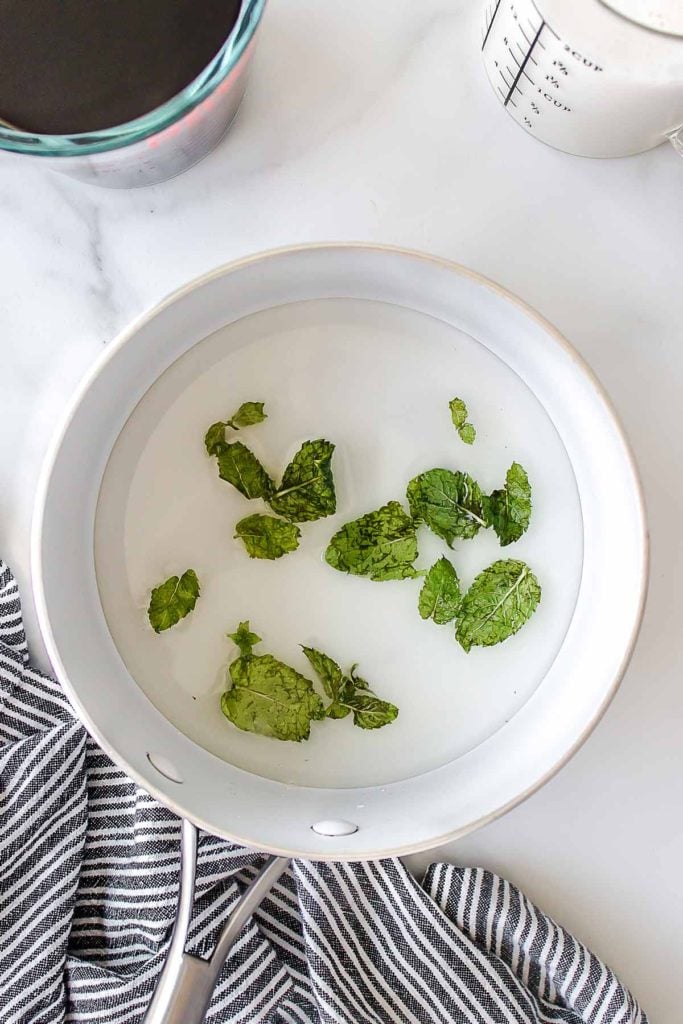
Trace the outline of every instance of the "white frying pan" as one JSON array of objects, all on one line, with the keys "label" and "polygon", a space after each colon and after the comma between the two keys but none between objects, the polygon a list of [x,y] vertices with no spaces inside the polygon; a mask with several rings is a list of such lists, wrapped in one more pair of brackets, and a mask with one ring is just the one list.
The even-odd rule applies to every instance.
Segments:
[{"label": "white frying pan", "polygon": [[[412,252],[359,245],[327,245],[276,251],[221,268],[175,293],[117,337],[81,387],[52,447],[40,485],[33,537],[34,584],[41,626],[52,663],[79,716],[104,750],[139,784],[189,822],[214,834],[284,857],[356,860],[415,852],[464,835],[515,805],[550,778],[586,738],[611,700],[629,658],[641,620],[647,579],[647,537],[642,495],[630,450],[607,398],[579,356],[545,320],[501,288],[464,268]],[[419,620],[415,582],[377,583],[336,573],[320,559],[327,540],[341,523],[403,494],[408,478],[437,464],[470,470],[487,489],[499,486],[513,458],[525,464],[534,485],[534,517],[526,537],[503,553],[531,563],[544,588],[540,610],[518,635],[496,648],[461,651],[448,628]],[[237,731],[219,713],[222,668],[236,654],[224,634],[246,617],[264,640],[263,648],[306,671],[298,644],[313,643],[347,664],[356,661],[380,694],[400,706],[399,720],[374,734],[355,729],[349,721],[319,724],[307,744],[280,743]],[[338,515],[305,528],[300,550],[276,563],[252,563],[231,536],[235,521],[254,509],[216,475],[202,449],[203,430],[245,400],[264,400],[270,418],[243,438],[275,472],[307,436],[334,440]],[[183,928],[178,927],[170,966],[152,1007],[149,1021],[200,1020],[210,994],[213,967],[183,955]],[[204,585],[194,614],[159,637],[146,625],[144,607],[151,585],[192,566]],[[501,554],[495,538],[481,535],[452,552],[464,584]],[[466,399],[479,436],[471,449],[460,442],[448,420],[447,401],[457,394]],[[194,828],[186,825],[181,921],[188,922],[193,872]],[[434,537],[420,537],[421,565],[442,553]],[[269,885],[285,863],[275,860],[259,884]],[[218,953],[225,954],[236,925],[233,921]],[[241,920],[261,893],[249,895]]]}]

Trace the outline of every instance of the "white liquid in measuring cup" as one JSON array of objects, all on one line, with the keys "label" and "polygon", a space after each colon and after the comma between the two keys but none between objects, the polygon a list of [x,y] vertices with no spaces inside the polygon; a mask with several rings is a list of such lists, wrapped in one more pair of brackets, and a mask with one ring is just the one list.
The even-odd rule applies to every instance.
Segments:
[{"label": "white liquid in measuring cup", "polygon": [[483,59],[491,84],[508,113],[532,135],[551,146],[573,154],[596,157],[625,156],[657,146],[683,125],[683,38],[647,29],[595,0],[487,0],[481,34]]}]

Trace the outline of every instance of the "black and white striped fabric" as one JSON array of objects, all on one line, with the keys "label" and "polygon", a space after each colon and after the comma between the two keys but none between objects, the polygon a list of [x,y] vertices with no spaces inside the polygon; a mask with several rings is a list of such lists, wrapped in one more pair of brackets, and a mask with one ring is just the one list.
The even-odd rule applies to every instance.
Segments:
[{"label": "black and white striped fabric", "polygon": [[[532,1024],[647,1024],[645,1015],[609,969],[505,880],[483,870],[434,864],[420,885],[396,860],[350,865],[295,862],[245,929],[225,967],[207,1021],[253,1024]],[[1,1024],[57,1024],[66,1020],[98,1024],[135,1024],[141,1019],[169,942],[175,907],[179,865],[179,822],[109,762],[75,719],[57,683],[30,667],[16,584],[9,570],[0,562],[0,989]],[[197,896],[189,949],[200,955],[209,952],[230,909],[261,863],[259,856],[207,834],[200,839]]]}]

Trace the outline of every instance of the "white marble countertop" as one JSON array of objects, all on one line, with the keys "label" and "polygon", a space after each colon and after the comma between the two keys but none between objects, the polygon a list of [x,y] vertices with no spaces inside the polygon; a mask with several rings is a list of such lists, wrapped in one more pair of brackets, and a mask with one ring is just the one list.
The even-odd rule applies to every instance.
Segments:
[{"label": "white marble countertop", "polygon": [[477,5],[451,0],[381,0],[323,4],[314,0],[270,0],[246,100],[230,135],[215,153],[180,179],[134,193],[89,188],[30,164],[0,160],[3,427],[0,436],[0,551],[20,579],[34,654],[41,654],[29,592],[28,541],[35,484],[47,440],[70,392],[102,347],[127,321],[181,283],[224,261],[273,246],[318,240],[368,240],[400,244],[450,257],[490,276],[538,308],[575,344],[607,386],[630,434],[645,484],[652,534],[652,576],[647,616],[633,661],[613,706],[588,743],[555,780],[510,815],[438,854],[462,863],[477,863],[503,873],[605,958],[632,988],[655,1024],[680,1020],[683,899],[683,628],[681,525],[683,521],[683,354],[681,290],[683,259],[683,165],[668,147],[620,161],[594,161],[564,156],[525,136],[496,102],[480,66]]}]

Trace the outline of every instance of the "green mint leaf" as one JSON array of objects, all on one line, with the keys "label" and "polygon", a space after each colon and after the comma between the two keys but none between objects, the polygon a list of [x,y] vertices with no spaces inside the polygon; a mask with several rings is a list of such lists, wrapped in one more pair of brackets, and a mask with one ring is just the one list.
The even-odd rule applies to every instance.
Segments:
[{"label": "green mint leaf", "polygon": [[517,632],[533,614],[541,598],[541,588],[534,574],[524,562],[512,559],[496,561],[478,575],[465,595],[460,608],[456,630],[456,638],[466,652],[473,646],[489,646],[502,642]]},{"label": "green mint leaf", "polygon": [[239,649],[242,657],[245,658],[251,656],[253,647],[261,642],[261,637],[254,633],[250,632],[250,626],[249,621],[242,621],[238,626],[236,632],[227,634],[228,638],[232,640]]},{"label": "green mint leaf", "polygon": [[264,412],[264,402],[245,402],[239,408],[227,422],[219,421],[210,426],[204,438],[207,453],[212,456],[221,454],[226,445],[225,428],[230,427],[236,431],[243,427],[261,422],[268,417]]},{"label": "green mint leaf", "polygon": [[399,710],[396,706],[386,701],[381,700],[371,693],[355,692],[347,701],[352,710],[354,726],[364,729],[375,729],[391,723],[397,718]]},{"label": "green mint leaf", "polygon": [[465,423],[458,431],[460,438],[465,444],[472,445],[476,438],[476,431],[474,427],[471,423]]},{"label": "green mint leaf", "polygon": [[370,692],[356,689],[352,681],[348,678],[345,685],[338,698],[327,708],[327,717],[338,719],[353,713],[353,722],[355,726],[364,729],[376,729],[393,722],[398,715],[399,711],[395,705],[380,699]]},{"label": "green mint leaf", "polygon": [[350,670],[348,677],[349,680],[357,690],[362,690],[369,691],[370,687],[368,682],[356,674],[357,665],[353,665]]},{"label": "green mint leaf", "polygon": [[229,444],[222,444],[217,453],[217,458],[219,470],[219,476],[233,485],[247,498],[251,499],[258,498],[268,499],[273,490],[273,483],[256,456],[240,441]]},{"label": "green mint leaf", "polygon": [[235,538],[241,539],[250,557],[254,558],[275,560],[298,548],[301,534],[297,526],[285,520],[262,514],[254,514],[243,519],[236,524],[235,531]]},{"label": "green mint leaf", "polygon": [[467,539],[474,537],[485,523],[482,502],[483,495],[478,485],[467,473],[435,468],[419,475],[408,483],[407,495],[412,515],[416,522],[423,522],[451,547],[456,537]]},{"label": "green mint leaf", "polygon": [[464,425],[467,419],[468,413],[467,407],[464,401],[456,396],[449,403],[449,407],[451,412],[451,416],[454,427],[458,430]]},{"label": "green mint leaf", "polygon": [[195,606],[200,593],[200,587],[198,577],[194,570],[188,568],[181,577],[172,576],[152,591],[148,611],[149,621],[156,634],[175,625],[192,611]]},{"label": "green mint leaf", "polygon": [[234,725],[243,730],[278,739],[298,742],[309,739],[311,721],[324,719],[325,710],[321,697],[314,691],[312,682],[289,666],[267,654],[242,656],[229,665],[229,675],[232,685],[221,697],[221,711]]},{"label": "green mint leaf", "polygon": [[268,499],[273,511],[296,523],[315,521],[333,514],[336,510],[336,498],[331,463],[335,445],[322,439],[304,443],[286,468],[280,485],[275,493]]},{"label": "green mint leaf", "polygon": [[449,402],[449,406],[451,413],[452,422],[463,442],[469,445],[473,444],[476,437],[476,431],[473,425],[467,421],[468,411],[465,402],[460,398],[455,397]]},{"label": "green mint leaf", "polygon": [[340,693],[343,683],[343,675],[340,666],[324,653],[306,646],[302,646],[302,650],[319,678],[322,684],[327,697],[334,701]]},{"label": "green mint leaf", "polygon": [[228,421],[226,425],[235,430],[263,422],[267,417],[264,411],[264,403],[248,401],[242,404]]},{"label": "green mint leaf", "polygon": [[341,699],[337,699],[328,705],[326,712],[326,717],[331,719],[338,720],[348,717],[352,710],[351,706],[347,703],[344,703]]},{"label": "green mint leaf", "polygon": [[344,525],[330,540],[325,555],[328,564],[339,571],[368,577],[373,580],[380,581],[413,578],[418,574],[413,566],[418,554],[415,525],[398,502],[392,501],[381,508]]},{"label": "green mint leaf", "polygon": [[226,447],[225,436],[225,430],[226,424],[220,421],[211,425],[206,433],[204,440],[205,445],[208,455],[212,456],[217,455]]},{"label": "green mint leaf", "polygon": [[370,689],[367,682],[356,675],[356,665],[352,666],[348,675],[344,676],[338,664],[322,652],[304,647],[304,652],[320,678],[327,694],[331,701],[326,710],[326,717],[333,719],[342,719],[352,713],[354,725],[364,729],[375,729],[394,721],[398,714],[398,708],[388,702],[380,700]]},{"label": "green mint leaf", "polygon": [[441,625],[449,623],[456,617],[462,600],[458,576],[451,562],[446,557],[442,557],[429,569],[420,593],[418,606],[420,615],[424,619],[432,619],[436,624]]},{"label": "green mint leaf", "polygon": [[483,499],[484,515],[488,526],[493,527],[503,547],[520,539],[529,526],[532,508],[531,489],[527,473],[519,463],[513,462],[507,473],[505,486],[501,489],[493,491],[491,495]]}]

